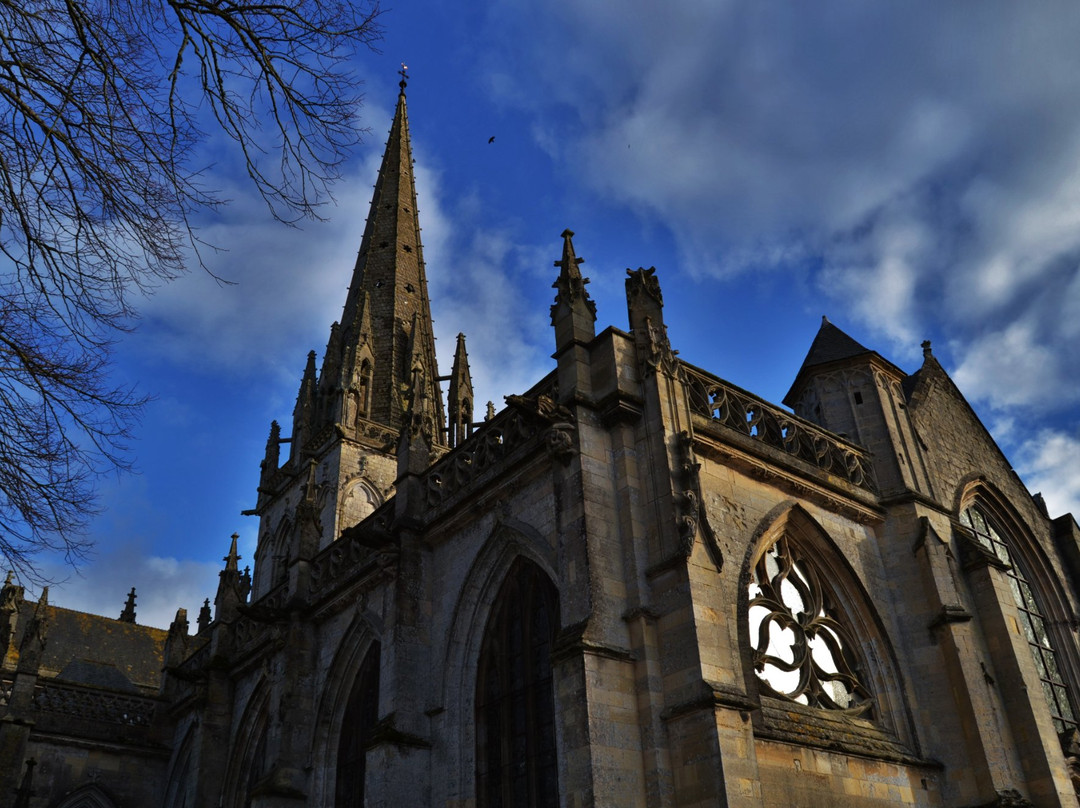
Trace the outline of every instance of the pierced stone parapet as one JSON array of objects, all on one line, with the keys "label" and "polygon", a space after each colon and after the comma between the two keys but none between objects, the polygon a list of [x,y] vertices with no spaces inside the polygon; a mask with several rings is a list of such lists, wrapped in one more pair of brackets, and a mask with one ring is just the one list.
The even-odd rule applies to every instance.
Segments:
[{"label": "pierced stone parapet", "polygon": [[688,389],[690,405],[695,412],[722,426],[778,449],[873,493],[877,492],[869,454],[866,450],[755,396],[687,364],[681,363]]},{"label": "pierced stone parapet", "polygon": [[[310,565],[310,578],[313,591],[319,593],[326,593],[358,569],[364,566],[377,555],[377,551],[363,543],[361,532],[355,531],[348,531],[339,539],[319,553]],[[385,504],[367,519],[377,521],[392,511],[392,506]]]},{"label": "pierced stone parapet", "polygon": [[128,726],[149,726],[152,722],[154,711],[157,704],[156,699],[98,691],[80,687],[60,684],[56,682],[38,683],[35,689],[33,703],[40,710],[106,723]]},{"label": "pierced stone parapet", "polygon": [[425,503],[429,515],[448,507],[465,493],[475,491],[484,483],[504,471],[512,460],[522,454],[523,447],[543,444],[553,458],[564,462],[573,452],[573,415],[558,404],[554,389],[554,376],[549,376],[525,395],[507,397],[509,406],[477,429],[470,438],[433,465],[423,476]]}]

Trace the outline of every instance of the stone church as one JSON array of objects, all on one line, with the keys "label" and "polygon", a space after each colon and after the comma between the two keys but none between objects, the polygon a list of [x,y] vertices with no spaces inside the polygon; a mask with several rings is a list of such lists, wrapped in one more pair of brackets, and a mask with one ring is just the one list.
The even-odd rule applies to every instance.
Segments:
[{"label": "stone church", "polygon": [[0,804],[40,808],[242,808],[443,806],[450,808],[639,807],[1076,806],[1080,672],[1080,530],[1071,514],[1052,519],[1039,496],[1031,495],[925,343],[922,366],[910,374],[824,320],[781,407],[677,358],[666,333],[660,274],[649,268],[626,273],[628,327],[600,330],[569,230],[554,267],[553,371],[485,416],[475,406],[464,339],[459,337],[448,376],[436,365],[403,83],[341,321],[331,326],[324,356],[309,355],[288,429],[272,423],[257,488],[258,546],[251,571],[241,568],[233,539],[214,599],[191,625],[183,609],[167,631],[137,625],[132,597],[118,621],[32,602],[10,578],[0,594],[4,654],[0,690]]}]

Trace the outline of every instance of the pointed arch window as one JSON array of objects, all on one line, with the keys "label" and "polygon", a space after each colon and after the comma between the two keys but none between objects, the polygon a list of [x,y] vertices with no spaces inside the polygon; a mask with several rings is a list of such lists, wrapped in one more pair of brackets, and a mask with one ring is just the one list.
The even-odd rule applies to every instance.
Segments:
[{"label": "pointed arch window", "polygon": [[985,510],[976,503],[960,511],[960,522],[970,529],[981,545],[1005,565],[1010,589],[1019,614],[1022,629],[1032,653],[1033,659],[1056,731],[1060,734],[1068,730],[1078,728],[1077,716],[1072,695],[1061,666],[1048,624],[1039,600],[1020,559],[1010,546],[1005,534]]},{"label": "pointed arch window", "polygon": [[749,632],[754,669],[767,692],[815,708],[843,711],[871,719],[873,700],[863,677],[855,639],[833,594],[809,557],[785,533],[764,551],[752,569],[748,595]]},{"label": "pointed arch window", "polygon": [[336,767],[335,808],[363,808],[366,771],[366,750],[371,741],[378,716],[380,646],[376,642],[365,656],[358,673],[343,714]]},{"label": "pointed arch window", "polygon": [[499,592],[488,623],[479,661],[476,701],[476,803],[479,808],[544,808],[558,806],[558,788],[551,651],[558,622],[557,592],[547,576],[533,563],[518,561],[508,575]]}]

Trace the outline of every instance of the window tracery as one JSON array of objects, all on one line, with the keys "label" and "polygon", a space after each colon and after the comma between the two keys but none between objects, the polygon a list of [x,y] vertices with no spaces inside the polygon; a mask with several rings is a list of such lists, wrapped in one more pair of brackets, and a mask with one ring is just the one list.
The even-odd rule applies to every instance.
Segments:
[{"label": "window tracery", "polygon": [[783,535],[760,556],[751,573],[748,613],[753,664],[758,677],[772,693],[811,707],[844,711],[849,714],[872,717],[872,696],[863,680],[855,651],[857,646],[833,599],[813,563],[803,556],[788,536]]},{"label": "window tracery", "polygon": [[1035,666],[1056,731],[1060,734],[1068,730],[1079,728],[1069,686],[1062,669],[1047,621],[1034,590],[1020,560],[1011,548],[1005,534],[978,504],[972,504],[960,512],[960,522],[970,529],[981,545],[1005,565],[1010,589],[1019,614],[1022,630],[1030,648]]},{"label": "window tracery", "polygon": [[553,808],[559,804],[551,650],[558,622],[557,592],[545,574],[534,564],[519,561],[508,575],[498,595],[488,623],[478,666],[476,698],[476,803],[479,808]]},{"label": "window tracery", "polygon": [[358,673],[343,714],[337,759],[337,772],[334,808],[363,808],[366,771],[366,749],[371,740],[378,717],[380,646],[376,642],[365,656]]}]

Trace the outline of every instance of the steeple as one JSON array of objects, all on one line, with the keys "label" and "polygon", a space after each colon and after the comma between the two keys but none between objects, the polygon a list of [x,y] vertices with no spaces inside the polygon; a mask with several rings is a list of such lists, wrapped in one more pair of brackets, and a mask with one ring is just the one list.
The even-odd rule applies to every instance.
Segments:
[{"label": "steeple", "polygon": [[[437,369],[431,316],[417,208],[412,155],[403,78],[391,127],[343,313],[340,340],[332,338],[322,372],[342,391],[367,385],[367,402],[360,402],[360,417],[397,430],[401,428],[414,368],[414,352],[418,354],[423,368],[424,398],[433,405],[439,426],[434,439],[441,443],[441,426],[445,417]],[[363,358],[368,360],[369,380],[363,379]],[[416,322],[420,323],[420,334],[414,334]],[[331,356],[331,347],[339,354]]]},{"label": "steeple", "polygon": [[[263,461],[257,507],[249,512],[261,518],[255,556],[254,598],[258,598],[302,567],[311,556],[396,492],[401,442],[406,439],[412,475],[446,452],[448,437],[445,409],[436,359],[432,322],[418,216],[404,77],[342,313],[342,317],[331,326],[320,365],[313,352],[308,358],[294,411],[291,437],[272,426]],[[243,602],[248,582],[235,568],[224,571],[230,583],[220,590],[217,620],[222,620],[221,602]],[[289,443],[288,461],[278,467],[280,443]]]}]

